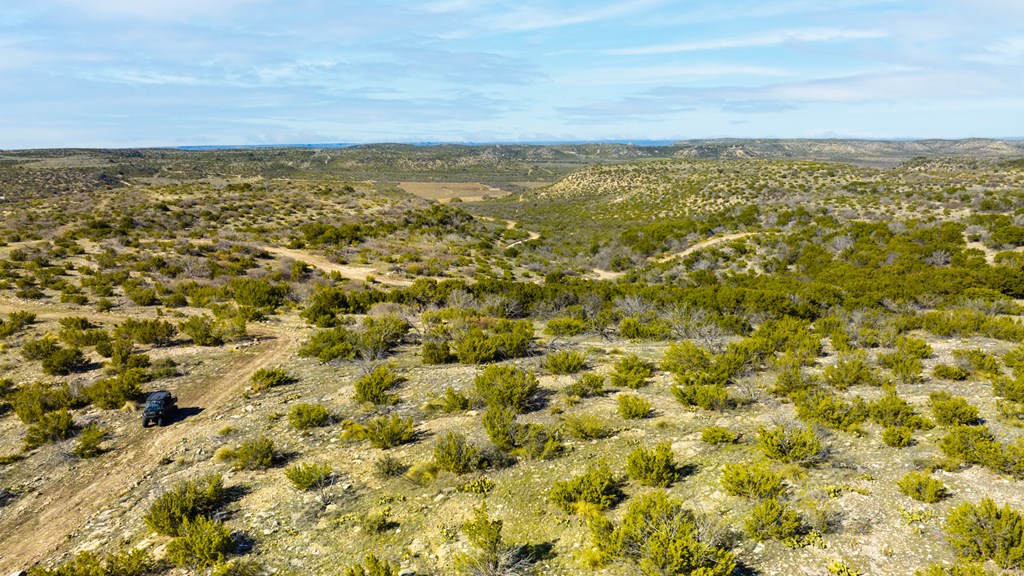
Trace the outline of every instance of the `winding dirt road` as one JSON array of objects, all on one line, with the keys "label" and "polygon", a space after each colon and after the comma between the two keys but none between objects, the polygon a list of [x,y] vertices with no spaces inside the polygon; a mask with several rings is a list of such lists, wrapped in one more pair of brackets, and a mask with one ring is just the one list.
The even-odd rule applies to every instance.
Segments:
[{"label": "winding dirt road", "polygon": [[346,279],[366,281],[367,276],[373,276],[376,281],[382,284],[397,286],[410,286],[412,281],[401,279],[394,279],[383,276],[374,268],[345,265],[332,262],[322,255],[302,250],[273,246],[264,245],[259,247],[267,252],[279,256],[301,261],[327,272],[336,272]]},{"label": "winding dirt road", "polygon": [[[48,481],[39,492],[12,505],[0,522],[0,566],[7,571],[25,569],[58,551],[71,535],[81,528],[93,517],[125,496],[156,469],[178,441],[191,435],[209,434],[220,424],[213,418],[230,399],[239,395],[256,369],[280,364],[297,350],[301,337],[299,331],[277,326],[250,327],[249,333],[260,338],[259,342],[229,360],[223,370],[212,376],[178,391],[179,406],[202,408],[200,412],[184,421],[157,428],[132,427],[120,440],[118,448],[104,457],[79,461],[72,473],[58,482]],[[82,315],[66,310],[62,315]],[[2,304],[0,310],[10,308]]]},{"label": "winding dirt road", "polygon": [[681,258],[702,249],[722,243],[750,236],[756,234],[755,232],[743,232],[741,233],[733,233],[715,237],[699,242],[680,251],[658,258],[655,262],[663,263],[676,258]]}]

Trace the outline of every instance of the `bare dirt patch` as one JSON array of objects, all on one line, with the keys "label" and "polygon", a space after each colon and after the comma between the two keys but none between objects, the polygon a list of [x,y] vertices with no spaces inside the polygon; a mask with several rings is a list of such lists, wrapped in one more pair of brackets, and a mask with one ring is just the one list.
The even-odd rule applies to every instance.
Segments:
[{"label": "bare dirt patch", "polygon": [[402,182],[398,185],[407,192],[419,197],[445,203],[457,198],[465,202],[476,202],[483,201],[485,197],[494,198],[509,195],[509,191],[479,183],[431,182]]},{"label": "bare dirt patch", "polygon": [[216,426],[220,408],[248,384],[248,377],[258,368],[278,365],[293,356],[302,338],[297,330],[280,326],[265,325],[250,328],[250,333],[258,339],[243,351],[226,358],[215,372],[178,390],[179,406],[201,409],[185,423],[178,422],[165,427],[142,429],[141,425],[126,427],[109,457],[79,461],[73,474],[62,475],[58,481],[41,477],[34,492],[0,518],[0,563],[6,567],[27,567],[58,551],[72,535],[100,512],[128,494],[146,478],[151,476],[178,443],[187,437],[209,435]]}]

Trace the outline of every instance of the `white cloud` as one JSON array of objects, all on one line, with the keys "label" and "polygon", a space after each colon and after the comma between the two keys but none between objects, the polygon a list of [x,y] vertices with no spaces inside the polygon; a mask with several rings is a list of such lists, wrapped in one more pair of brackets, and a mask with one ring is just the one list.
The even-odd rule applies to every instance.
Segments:
[{"label": "white cloud", "polygon": [[992,43],[982,49],[980,53],[973,55],[968,58],[970,60],[999,64],[1024,65],[1024,36],[1017,36],[1002,39]]},{"label": "white cloud", "polygon": [[570,12],[555,12],[530,6],[524,6],[503,14],[485,19],[484,26],[504,32],[518,32],[562,27],[590,23],[624,16],[645,10],[664,3],[666,0],[631,0],[604,6]]},{"label": "white cloud", "polygon": [[263,0],[90,0],[86,1],[76,0],[44,0],[39,4],[48,4],[98,18],[120,18],[124,17],[151,20],[185,20],[198,17],[207,17],[229,15],[248,5],[259,4]]},{"label": "white cloud", "polygon": [[559,75],[556,79],[557,83],[575,85],[616,85],[645,82],[655,82],[662,83],[688,79],[726,76],[771,77],[790,76],[790,72],[781,68],[759,66],[724,64],[715,63],[674,66],[611,67],[587,70],[582,72]]},{"label": "white cloud", "polygon": [[777,31],[764,34],[724,38],[698,41],[663,44],[640,47],[608,50],[604,53],[615,55],[647,55],[716,50],[783,45],[789,43],[815,43],[854,40],[877,39],[887,37],[888,33],[877,30],[849,30],[824,28],[826,29],[812,29]]}]

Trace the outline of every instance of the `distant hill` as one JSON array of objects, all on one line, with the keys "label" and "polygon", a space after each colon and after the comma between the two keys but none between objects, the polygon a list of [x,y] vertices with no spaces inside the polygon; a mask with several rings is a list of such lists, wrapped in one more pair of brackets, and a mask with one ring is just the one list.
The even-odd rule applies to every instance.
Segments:
[{"label": "distant hill", "polygon": [[689,140],[676,142],[671,146],[677,149],[675,157],[697,159],[738,159],[753,158],[776,159],[812,159],[878,165],[893,165],[915,157],[963,156],[981,158],[1012,158],[1024,156],[1024,141],[980,139],[944,140],[905,140],[807,139],[715,139],[711,140]]}]

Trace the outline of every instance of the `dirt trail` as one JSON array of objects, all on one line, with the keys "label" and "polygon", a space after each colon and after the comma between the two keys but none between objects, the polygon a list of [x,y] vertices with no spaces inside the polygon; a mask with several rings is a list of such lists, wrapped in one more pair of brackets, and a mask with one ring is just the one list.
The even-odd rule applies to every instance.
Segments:
[{"label": "dirt trail", "polygon": [[54,553],[93,516],[110,507],[139,484],[156,469],[178,441],[188,436],[213,433],[208,428],[218,425],[214,417],[229,399],[238,395],[255,369],[280,364],[297,350],[301,338],[298,333],[281,327],[260,326],[251,328],[249,333],[260,338],[260,342],[229,361],[224,370],[205,380],[178,391],[179,407],[184,408],[195,407],[203,410],[183,422],[176,422],[164,427],[143,429],[141,425],[132,428],[121,446],[106,457],[80,461],[74,472],[59,483],[49,483],[23,508],[0,521],[0,564],[6,570],[25,569]]},{"label": "dirt trail", "polygon": [[[504,247],[506,249],[513,247],[531,240],[535,240],[541,237],[540,233],[533,231],[525,230],[529,237],[526,239],[518,240],[511,243]],[[503,220],[506,230],[512,230],[517,229],[518,222],[513,220]],[[493,222],[497,222],[499,219],[487,216],[477,216],[476,218],[487,221]]]},{"label": "dirt trail", "polygon": [[711,238],[695,244],[685,249],[657,259],[656,262],[661,263],[677,258],[685,257],[692,253],[702,249],[722,243],[742,238],[756,234],[755,232],[745,232],[741,233],[733,233]]},{"label": "dirt trail", "polygon": [[367,276],[373,276],[376,281],[386,285],[399,286],[410,286],[413,281],[383,277],[376,269],[369,267],[362,267],[338,264],[330,261],[326,257],[303,250],[273,246],[263,245],[262,249],[277,256],[290,258],[294,260],[299,260],[316,267],[326,272],[336,272],[346,278],[355,280],[366,281]]}]

